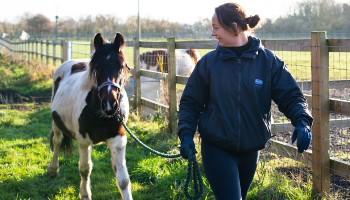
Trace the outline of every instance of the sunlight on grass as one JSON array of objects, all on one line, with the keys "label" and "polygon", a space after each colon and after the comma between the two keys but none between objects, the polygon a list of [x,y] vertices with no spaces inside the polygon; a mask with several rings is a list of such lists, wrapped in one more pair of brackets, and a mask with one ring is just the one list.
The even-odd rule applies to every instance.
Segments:
[{"label": "sunlight on grass", "polygon": [[138,180],[149,181],[153,182],[155,180],[162,177],[167,176],[171,173],[170,172],[166,165],[166,160],[159,157],[154,157],[156,158],[147,158],[138,163],[137,166],[133,172],[134,173],[138,174],[140,175],[136,177]]},{"label": "sunlight on grass", "polygon": [[51,199],[54,200],[68,200],[66,199],[72,200],[76,200],[80,198],[75,194],[79,193],[79,188],[77,188],[74,186],[66,186],[68,187],[61,188],[59,189],[58,194],[57,194]]},{"label": "sunlight on grass", "polygon": [[292,200],[297,199],[303,200],[307,199],[311,199],[310,197],[311,193],[309,192],[311,188],[307,188],[304,190],[298,187],[293,186],[289,180],[280,175],[276,173],[277,174],[270,174],[270,176],[266,178],[262,185],[258,187],[251,187],[251,189],[248,195],[247,199],[257,199],[257,197],[260,199],[288,199]]},{"label": "sunlight on grass", "polygon": [[17,56],[12,56],[5,54],[0,54],[0,89],[9,89],[14,90],[22,95],[28,96],[45,95],[50,95],[52,82],[51,77],[53,71],[53,67],[44,65],[36,61],[32,61],[28,62]]},{"label": "sunlight on grass", "polygon": [[[72,156],[60,156],[60,174],[55,178],[51,178],[46,175],[46,168],[52,155],[49,150],[47,136],[50,129],[50,114],[48,106],[32,106],[32,109],[16,110],[6,106],[0,107],[1,118],[0,125],[0,192],[5,199],[53,199],[57,200],[70,199],[79,199],[79,186],[78,153],[75,147]],[[183,188],[187,171],[187,162],[182,159],[167,159],[156,156],[146,151],[129,137],[126,159],[132,184],[132,190],[135,199],[152,200],[185,199]],[[295,200],[311,199],[311,188],[310,183],[296,182],[277,171],[282,162],[282,166],[291,168],[295,167],[299,169],[301,167],[292,161],[273,157],[265,164],[266,174],[263,179],[261,175],[264,171],[260,164],[252,186],[247,199],[280,199]],[[94,166],[91,177],[93,199],[120,199],[120,195],[116,187],[116,183],[110,161],[110,152],[105,144],[94,145],[92,156]],[[169,144],[177,144],[177,138],[164,133],[161,127],[162,119],[158,118],[143,120],[131,113],[129,125],[136,134],[144,141],[151,146],[166,150],[173,147]],[[215,200],[206,179],[204,178],[204,190],[203,199]],[[14,119],[8,124],[9,119]]]},{"label": "sunlight on grass", "polygon": [[[51,112],[48,104],[10,104],[0,106],[0,199],[50,199],[54,200],[79,199],[79,158],[77,149],[75,147],[71,156],[61,154],[59,159],[60,163],[60,171],[58,176],[54,178],[48,177],[46,173],[46,168],[52,157],[49,147],[48,135],[51,127]],[[126,160],[132,184],[132,191],[135,199],[150,200],[176,200],[185,199],[184,192],[184,186],[187,170],[187,162],[182,159],[167,159],[156,156],[143,148],[128,135],[128,142]],[[248,194],[248,199],[302,200],[307,199],[312,199],[311,190],[310,172],[302,165],[292,160],[270,155],[270,158],[261,160],[251,188]],[[164,152],[179,153],[177,135],[168,133],[165,113],[159,112],[144,119],[134,113],[130,114],[127,125],[143,142],[156,149]],[[24,70],[23,66],[12,62],[5,63],[0,59],[0,87],[14,88],[27,94],[39,94],[43,92],[49,92],[51,85],[51,79],[42,77],[49,77],[49,71],[44,68],[35,68],[43,73],[28,75],[31,70]],[[116,182],[111,164],[110,151],[104,143],[93,146],[92,159],[94,165],[91,177],[93,199],[122,199],[116,187]],[[309,80],[311,72],[309,53],[283,52],[282,58],[288,63],[289,69],[298,80]],[[339,55],[331,59],[331,67],[344,67],[340,70],[330,70],[330,78],[350,78],[345,70],[347,66],[343,56]],[[215,200],[207,181],[203,176],[204,186],[203,200]],[[132,48],[127,48],[128,56],[132,59]],[[201,167],[200,147],[198,151],[197,158]],[[183,86],[177,87],[180,91]],[[202,167],[200,172],[204,173]],[[337,197],[330,197],[331,200]],[[74,147],[78,145],[74,142]]]},{"label": "sunlight on grass", "polygon": [[0,110],[0,124],[5,127],[8,126],[14,126],[25,125],[27,122],[25,118],[26,113],[15,111],[17,110]]}]

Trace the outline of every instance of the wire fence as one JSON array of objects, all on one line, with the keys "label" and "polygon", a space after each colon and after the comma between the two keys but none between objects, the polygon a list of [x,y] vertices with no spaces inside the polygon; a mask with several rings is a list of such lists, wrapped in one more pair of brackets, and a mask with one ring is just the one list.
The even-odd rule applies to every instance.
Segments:
[{"label": "wire fence", "polygon": [[[342,52],[329,52],[329,98],[333,98],[339,100],[349,101],[350,81],[349,83],[350,55],[349,50],[350,46],[335,46]],[[311,56],[309,51],[306,50],[311,47],[305,46],[295,46],[287,48],[284,46],[276,46],[272,49],[276,49],[275,53],[285,61],[290,71],[299,84],[302,89],[304,94],[312,95],[311,78]],[[341,162],[350,163],[350,118],[346,115],[333,112],[329,113],[329,156]],[[269,155],[262,156],[264,161],[268,163],[274,162],[270,166],[278,163],[278,167],[274,171],[289,177],[300,186],[306,188],[311,179],[312,169],[303,163],[294,161],[300,155],[291,155],[293,161],[279,156],[275,157],[270,155],[267,150],[263,152]],[[342,199],[350,199],[350,175],[339,176],[340,172],[333,168],[329,168],[331,175],[330,179],[331,187],[329,198]],[[276,125],[274,131],[275,136],[274,139],[282,142],[289,143],[293,129],[288,120],[278,110],[277,106],[273,104],[272,111],[272,115]],[[297,52],[289,51],[294,49],[300,49]],[[332,46],[327,46],[328,49]],[[310,145],[310,150],[313,150]]]}]

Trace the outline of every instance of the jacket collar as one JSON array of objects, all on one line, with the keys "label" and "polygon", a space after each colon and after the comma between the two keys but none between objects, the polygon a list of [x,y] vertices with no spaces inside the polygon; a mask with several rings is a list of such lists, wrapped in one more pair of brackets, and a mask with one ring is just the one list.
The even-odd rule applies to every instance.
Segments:
[{"label": "jacket collar", "polygon": [[[257,57],[259,49],[263,49],[264,48],[260,40],[260,39],[257,38],[252,36],[249,36],[250,41],[251,39],[251,44],[249,48],[243,52],[241,56],[239,57],[242,58],[254,59]],[[237,54],[233,51],[227,48],[217,45],[216,49],[220,58],[224,60],[230,59],[234,59],[239,58]]]}]

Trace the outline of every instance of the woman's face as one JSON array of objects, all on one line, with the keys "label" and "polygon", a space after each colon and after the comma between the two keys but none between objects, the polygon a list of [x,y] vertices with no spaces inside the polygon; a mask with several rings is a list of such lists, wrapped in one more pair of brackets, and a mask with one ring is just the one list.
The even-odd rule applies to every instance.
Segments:
[{"label": "woman's face", "polygon": [[235,40],[236,37],[234,32],[226,29],[220,24],[216,15],[215,13],[212,18],[212,36],[214,36],[218,41],[220,46],[229,46],[231,45],[233,40]]}]

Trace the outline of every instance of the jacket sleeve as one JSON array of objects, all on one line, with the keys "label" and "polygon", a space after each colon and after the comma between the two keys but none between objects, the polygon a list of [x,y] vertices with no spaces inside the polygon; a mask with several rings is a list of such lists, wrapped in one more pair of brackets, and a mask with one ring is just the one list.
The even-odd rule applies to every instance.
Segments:
[{"label": "jacket sleeve", "polygon": [[196,131],[199,117],[201,113],[205,107],[205,105],[208,100],[208,95],[209,91],[208,80],[207,68],[204,56],[197,64],[189,78],[184,90],[182,96],[180,100],[178,120],[178,134],[180,138],[185,135],[193,137]]},{"label": "jacket sleeve", "polygon": [[301,90],[292,76],[288,70],[286,65],[279,58],[275,56],[273,61],[272,70],[272,98],[277,105],[279,109],[287,118],[291,120],[291,121],[294,126],[298,121],[302,120],[311,126],[313,119],[308,108],[307,102]]}]

